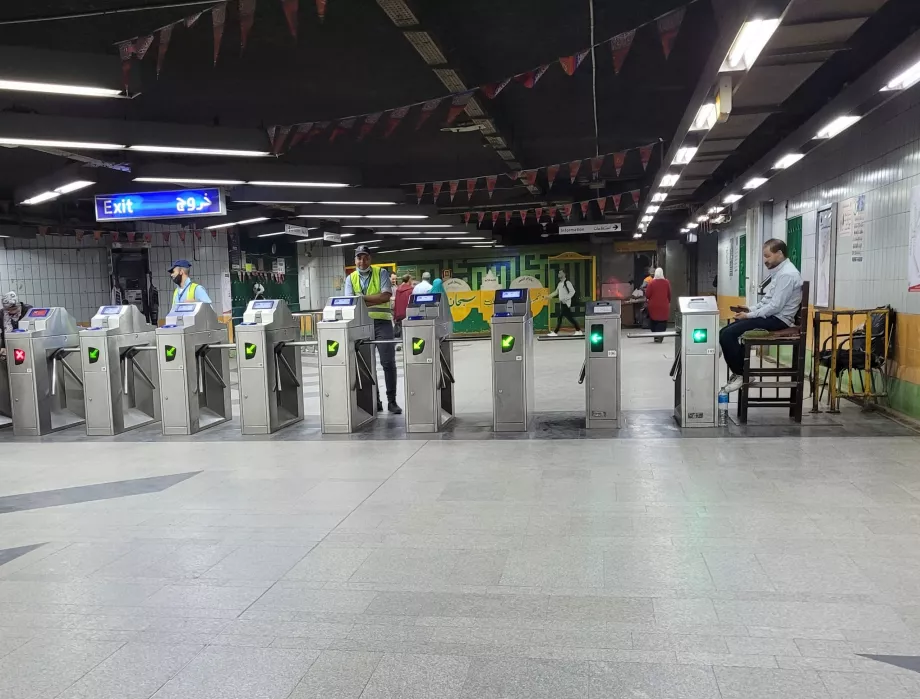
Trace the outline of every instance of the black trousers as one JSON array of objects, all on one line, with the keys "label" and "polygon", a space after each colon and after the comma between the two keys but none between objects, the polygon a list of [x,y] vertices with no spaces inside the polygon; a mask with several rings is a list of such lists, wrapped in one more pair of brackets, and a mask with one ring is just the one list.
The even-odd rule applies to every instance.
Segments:
[{"label": "black trousers", "polygon": [[558,333],[562,325],[563,318],[567,318],[578,332],[581,329],[570,307],[561,302],[558,302],[556,315],[557,321],[555,332]]},{"label": "black trousers", "polygon": [[724,327],[720,332],[720,343],[725,361],[732,373],[736,375],[742,375],[744,368],[744,349],[740,342],[741,336],[746,332],[753,330],[777,331],[788,327],[785,322],[775,317],[751,318],[735,321]]},{"label": "black trousers", "polygon": [[[660,321],[650,320],[650,331],[654,333],[663,332],[667,332],[667,321]],[[662,343],[665,338],[654,338],[655,343]]]},{"label": "black trousers", "polygon": [[[397,393],[397,373],[395,344],[376,345],[380,363],[383,369],[386,386],[386,393],[388,402],[395,402]],[[374,319],[374,332],[375,340],[394,340],[394,335],[393,321],[387,320]],[[378,389],[378,399],[380,394]]]}]

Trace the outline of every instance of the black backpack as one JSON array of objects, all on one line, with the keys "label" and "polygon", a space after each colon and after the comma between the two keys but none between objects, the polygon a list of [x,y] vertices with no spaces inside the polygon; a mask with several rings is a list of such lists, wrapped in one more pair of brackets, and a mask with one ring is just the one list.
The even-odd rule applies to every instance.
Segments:
[{"label": "black backpack", "polygon": [[575,308],[580,304],[580,300],[578,290],[574,286],[570,280],[566,279],[566,283],[573,292],[573,295],[570,304],[570,308]]}]

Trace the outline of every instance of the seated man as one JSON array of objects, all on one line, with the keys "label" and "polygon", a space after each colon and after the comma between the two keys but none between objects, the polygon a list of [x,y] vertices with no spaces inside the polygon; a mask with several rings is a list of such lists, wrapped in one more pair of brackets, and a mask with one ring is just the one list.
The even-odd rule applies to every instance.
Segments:
[{"label": "seated man", "polygon": [[786,243],[777,239],[771,239],[764,244],[763,255],[765,266],[773,272],[766,287],[764,299],[751,308],[744,308],[734,316],[735,320],[720,331],[720,343],[725,361],[731,372],[730,380],[723,390],[730,392],[739,390],[743,386],[744,349],[740,341],[743,334],[752,330],[778,331],[792,326],[801,304],[802,282],[801,275],[792,262],[788,260]]}]

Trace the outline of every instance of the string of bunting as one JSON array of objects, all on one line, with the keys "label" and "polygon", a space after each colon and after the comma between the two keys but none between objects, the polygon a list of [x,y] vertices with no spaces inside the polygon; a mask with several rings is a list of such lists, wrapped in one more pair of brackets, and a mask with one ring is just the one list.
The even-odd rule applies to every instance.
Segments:
[{"label": "string of bunting", "polygon": [[[477,92],[489,99],[495,99],[512,81],[530,89],[534,88],[553,63],[546,63],[531,69],[494,82],[429,100],[371,113],[352,115],[331,120],[302,122],[289,125],[273,125],[267,129],[273,153],[278,154],[304,143],[309,143],[325,133],[335,124],[328,140],[332,142],[349,133],[357,126],[357,141],[363,141],[373,130],[378,122],[383,121],[383,138],[390,138],[413,108],[419,107],[415,130],[420,129],[443,103],[450,103],[444,124],[450,126],[466,108],[468,103]],[[637,32],[647,26],[655,25],[666,60],[670,56],[688,7],[700,0],[691,0],[686,5],[571,55],[557,58],[557,62],[568,76],[572,76],[592,50],[607,44],[611,51],[615,75],[619,75],[628,56]]]},{"label": "string of bunting", "polygon": [[513,183],[519,180],[528,186],[533,187],[540,173],[545,174],[550,190],[563,168],[567,168],[570,183],[574,183],[586,160],[589,161],[593,180],[598,180],[600,171],[609,157],[611,158],[618,178],[626,164],[629,153],[637,152],[644,172],[646,171],[654,151],[660,141],[638,147],[600,155],[585,159],[578,159],[565,163],[548,165],[533,169],[450,180],[409,183],[409,186],[414,186],[419,205],[429,190],[432,195],[432,202],[436,204],[442,192],[448,192],[452,204],[460,188],[460,183],[465,180],[466,201],[471,202],[481,180],[485,180],[485,190],[491,200],[500,177],[508,178]]},{"label": "string of bunting", "polygon": [[[164,243],[169,244],[173,231],[146,232],[128,231],[92,230],[82,229],[64,229],[48,226],[37,226],[38,236],[43,237],[50,235],[64,235],[65,231],[71,231],[78,242],[91,238],[97,242],[106,239],[112,242],[145,243],[151,243],[155,235],[161,236]],[[204,229],[182,229],[175,231],[180,242],[185,242],[190,234],[197,240],[201,240],[205,233]],[[217,239],[218,229],[209,230],[213,239]]]},{"label": "string of bunting", "polygon": [[477,217],[476,225],[481,226],[489,215],[493,228],[502,218],[506,226],[510,225],[514,214],[518,214],[520,224],[526,224],[531,212],[535,216],[537,224],[541,222],[545,214],[549,215],[550,222],[555,221],[559,213],[567,223],[579,207],[583,217],[587,219],[591,204],[596,204],[602,217],[607,209],[608,200],[612,200],[614,211],[619,212],[628,208],[630,202],[623,202],[624,196],[629,195],[633,206],[638,207],[641,199],[641,188],[630,191],[587,200],[560,205],[554,205],[545,207],[521,208],[508,210],[476,211],[467,211],[462,214],[464,223],[468,225],[473,217]]},{"label": "string of bunting", "polygon": [[[182,27],[191,28],[206,14],[210,15],[212,22],[213,48],[213,65],[217,64],[227,17],[227,7],[231,0],[224,0],[180,19],[155,29],[147,34],[116,42],[121,62],[124,87],[128,89],[133,61],[143,61],[155,39],[158,39],[156,73],[158,79],[162,70],[174,30]],[[238,10],[237,14],[240,24],[241,55],[245,50],[248,38],[254,23],[257,0],[233,0],[237,5]],[[291,35],[296,41],[298,32],[299,0],[279,0]],[[316,9],[320,22],[325,19],[327,0],[315,0]]]}]

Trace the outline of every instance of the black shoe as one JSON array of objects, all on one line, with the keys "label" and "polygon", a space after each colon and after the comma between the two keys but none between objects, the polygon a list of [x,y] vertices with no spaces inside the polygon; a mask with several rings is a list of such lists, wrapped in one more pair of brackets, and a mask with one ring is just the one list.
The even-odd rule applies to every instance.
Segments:
[{"label": "black shoe", "polygon": [[382,413],[383,411],[383,407],[382,403],[378,403],[377,406],[377,411],[378,413]]},{"label": "black shoe", "polygon": [[397,414],[398,415],[403,413],[403,411],[398,404],[394,401],[390,401],[387,408],[389,413]]}]

